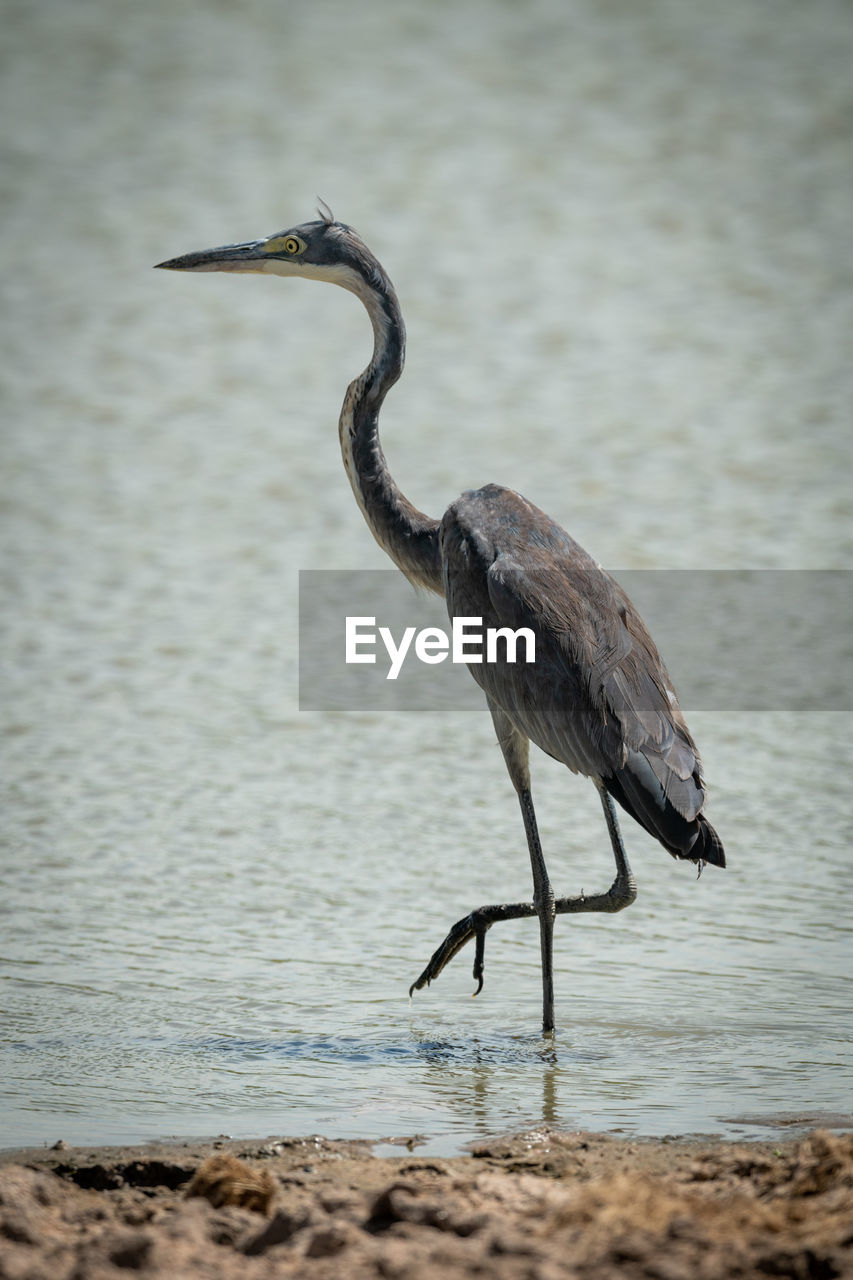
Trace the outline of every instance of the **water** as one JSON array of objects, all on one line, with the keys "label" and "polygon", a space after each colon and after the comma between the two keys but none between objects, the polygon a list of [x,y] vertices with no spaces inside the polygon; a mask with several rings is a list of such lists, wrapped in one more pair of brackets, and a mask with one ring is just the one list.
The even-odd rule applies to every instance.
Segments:
[{"label": "water", "polygon": [[[2,1013],[0,1144],[118,1141],[175,1134],[424,1135],[436,1153],[497,1130],[544,1122],[638,1133],[769,1133],[780,1118],[850,1112],[850,726],[843,713],[688,711],[713,787],[710,811],[731,855],[729,871],[696,875],[625,824],[641,895],[629,913],[557,922],[557,1040],[538,1037],[538,947],[532,922],[505,924],[489,933],[485,990],[474,1002],[467,954],[409,1004],[405,991],[450,923],[474,905],[530,892],[520,823],[486,713],[340,714],[296,710],[297,569],[384,567],[340,471],[334,425],[345,383],[366,362],[370,332],[355,300],[335,290],[247,278],[166,278],[148,265],[174,253],[269,232],[308,216],[317,191],[379,251],[397,284],[409,325],[409,366],[385,409],[385,452],[405,491],[432,513],[470,484],[509,482],[550,512],[606,564],[629,568],[849,568],[850,275],[849,10],[841,3],[717,6],[712,19],[677,3],[410,6],[136,5],[6,5],[4,242],[3,631]],[[594,789],[540,759],[534,777],[543,840],[558,892],[603,889],[612,871]]]}]

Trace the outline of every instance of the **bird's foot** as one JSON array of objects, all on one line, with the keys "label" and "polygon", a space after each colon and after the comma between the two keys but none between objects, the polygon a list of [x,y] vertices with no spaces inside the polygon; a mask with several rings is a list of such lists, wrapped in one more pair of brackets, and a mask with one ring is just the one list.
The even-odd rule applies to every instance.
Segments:
[{"label": "bird's foot", "polygon": [[476,996],[482,989],[484,978],[484,965],[485,935],[491,925],[492,920],[485,918],[482,909],[474,911],[454,924],[445,939],[433,954],[425,969],[409,989],[410,998],[414,991],[428,985],[437,978],[443,969],[468,941],[474,938],[476,942],[473,975],[478,985],[473,995]]},{"label": "bird's foot", "polygon": [[473,975],[478,984],[474,996],[482,990],[484,978],[484,963],[485,935],[493,923],[503,920],[523,918],[538,914],[536,906],[532,903],[500,904],[477,908],[464,918],[456,922],[433,955],[422,973],[409,989],[410,994],[428,984],[438,976],[446,965],[468,941],[474,938],[476,942]]}]

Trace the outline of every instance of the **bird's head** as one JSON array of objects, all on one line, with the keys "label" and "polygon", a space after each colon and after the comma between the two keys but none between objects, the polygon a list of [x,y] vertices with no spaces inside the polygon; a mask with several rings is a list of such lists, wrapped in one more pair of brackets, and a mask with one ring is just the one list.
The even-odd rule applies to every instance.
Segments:
[{"label": "bird's head", "polygon": [[211,271],[263,273],[320,280],[335,283],[363,297],[369,292],[389,286],[380,265],[352,228],[335,220],[327,208],[322,208],[318,220],[301,224],[262,239],[227,245],[191,253],[159,263],[157,267],[171,270],[201,272]]}]

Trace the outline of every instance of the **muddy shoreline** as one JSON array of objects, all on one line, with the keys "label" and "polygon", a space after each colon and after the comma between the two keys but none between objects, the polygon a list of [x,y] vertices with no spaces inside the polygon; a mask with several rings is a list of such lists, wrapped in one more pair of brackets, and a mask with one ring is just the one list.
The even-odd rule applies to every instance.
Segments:
[{"label": "muddy shoreline", "polygon": [[832,1277],[853,1275],[853,1135],[816,1130],[798,1139],[736,1143],[687,1139],[640,1140],[539,1130],[476,1144],[469,1155],[447,1158],[420,1157],[414,1140],[396,1156],[374,1156],[371,1143],[318,1138],[168,1143],[121,1147],[33,1149],[0,1153],[0,1277],[4,1280],[113,1280],[132,1271],[147,1277],[396,1277],[416,1279],[431,1277],[661,1277]]}]

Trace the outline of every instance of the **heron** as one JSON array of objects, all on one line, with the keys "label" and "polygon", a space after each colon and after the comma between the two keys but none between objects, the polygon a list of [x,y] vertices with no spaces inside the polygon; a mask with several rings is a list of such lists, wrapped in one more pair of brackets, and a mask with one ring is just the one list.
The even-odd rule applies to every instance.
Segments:
[{"label": "heron", "polygon": [[[339,419],[339,445],[355,499],[376,541],[413,585],[444,596],[450,618],[477,617],[487,626],[533,629],[536,662],[495,661],[468,666],[483,691],[506,766],[520,806],[532,870],[532,901],[486,905],[473,910],[454,924],[410,989],[410,994],[435,980],[461,948],[473,940],[475,996],[483,987],[486,932],[499,921],[537,916],[541,954],[543,1035],[554,1032],[553,932],[556,915],[621,911],[634,901],[638,892],[619,829],[615,801],[676,859],[725,867],[724,846],[703,812],[707,796],[701,761],[669,676],[648,629],[623,589],[564,529],[516,491],[493,484],[463,493],[438,520],[423,513],[404,496],[390,473],[379,438],[379,417],[386,395],[402,374],[405,355],[405,326],[398,298],[386,270],[352,227],[339,221],[324,204],[315,219],[263,238],[190,253],[156,264],[173,271],[262,273],[334,283],[357,296],[372,322],[374,345],[370,363],[347,387]],[[605,892],[556,897],[546,867],[533,804],[529,763],[530,743],[596,785],[616,865],[616,877]]]}]

